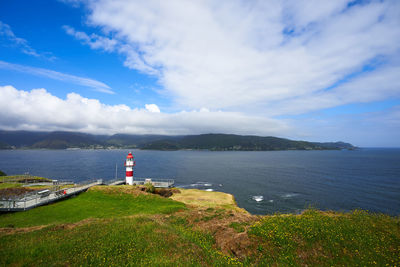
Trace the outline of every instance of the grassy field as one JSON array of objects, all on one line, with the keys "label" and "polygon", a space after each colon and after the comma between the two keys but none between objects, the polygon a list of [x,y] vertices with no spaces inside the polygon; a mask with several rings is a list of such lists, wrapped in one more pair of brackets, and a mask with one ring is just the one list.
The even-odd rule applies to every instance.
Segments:
[{"label": "grassy field", "polygon": [[26,181],[35,182],[51,182],[52,180],[47,178],[35,176],[27,175],[14,175],[10,176],[0,176],[0,183],[5,182],[21,183]]},{"label": "grassy field", "polygon": [[212,239],[203,234],[194,235],[192,231],[188,233],[183,230],[179,230],[179,226],[172,223],[165,225],[152,218],[144,216],[126,218],[97,221],[74,228],[52,227],[28,233],[3,236],[0,241],[4,245],[0,252],[0,265],[29,266],[63,266],[67,265],[78,266],[82,265],[103,266],[150,265],[167,265],[174,266],[178,263],[185,266],[194,265],[207,265],[226,262],[226,257],[217,253],[210,253],[207,249],[214,250]]},{"label": "grassy field", "polygon": [[180,189],[181,193],[172,195],[171,198],[177,201],[179,201],[189,205],[192,205],[198,207],[214,208],[219,207],[227,209],[238,209],[233,195],[225,193],[219,192],[206,192],[202,190],[194,189]]},{"label": "grassy field", "polygon": [[400,220],[386,215],[378,214],[371,214],[365,211],[358,210],[348,213],[321,212],[313,209],[305,211],[302,215],[284,215],[268,216],[251,226],[248,233],[259,237],[263,240],[259,245],[259,250],[263,252],[259,262],[265,265],[277,264],[283,265],[358,266],[400,266]]},{"label": "grassy field", "polygon": [[268,265],[287,266],[400,266],[400,219],[384,215],[373,214],[362,211],[346,213],[323,212],[310,209],[299,215],[253,216],[236,207],[232,196],[224,193],[186,190],[182,189],[180,194],[174,194],[173,198],[182,202],[142,192],[130,186],[98,186],[74,198],[23,212],[0,215],[0,266],[10,265],[15,266],[122,266],[133,265],[192,266]]},{"label": "grassy field", "polygon": [[21,187],[23,185],[20,183],[0,183],[0,189],[11,188]]},{"label": "grassy field", "polygon": [[[74,223],[89,218],[107,218],[120,217],[138,214],[161,214],[170,213],[185,208],[185,204],[169,199],[142,193],[131,194],[128,192],[124,192],[116,186],[114,187],[97,187],[93,188],[87,192],[71,198],[66,201],[61,201],[51,205],[43,206],[23,212],[11,213],[5,214],[0,216],[0,227],[5,227],[9,226],[16,227],[25,227],[41,225],[68,223]],[[107,190],[102,189],[107,188]]]}]

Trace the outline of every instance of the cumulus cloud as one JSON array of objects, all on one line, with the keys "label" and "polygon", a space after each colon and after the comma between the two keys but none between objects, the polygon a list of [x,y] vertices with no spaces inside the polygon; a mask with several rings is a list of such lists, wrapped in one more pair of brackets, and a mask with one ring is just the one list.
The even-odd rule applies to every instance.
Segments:
[{"label": "cumulus cloud", "polygon": [[17,71],[27,73],[32,75],[41,76],[56,80],[64,81],[70,83],[76,84],[92,88],[97,91],[104,93],[111,94],[115,94],[109,86],[102,82],[89,78],[76,76],[42,68],[38,68],[22,65],[5,62],[0,60],[0,68],[4,69]]},{"label": "cumulus cloud", "polygon": [[[367,83],[369,75],[375,75],[372,71],[358,77],[356,82],[346,79],[377,58],[382,58],[385,63],[377,68],[384,67],[389,59],[399,57],[400,45],[400,4],[397,0],[357,2],[348,0],[328,1],[291,0],[255,1],[211,1],[140,1],[122,0],[116,1],[90,0],[85,2],[89,11],[88,24],[100,28],[105,36],[89,35],[66,27],[67,32],[93,48],[116,52],[125,56],[125,66],[156,76],[163,87],[180,107],[237,110],[245,111],[256,107],[264,112],[274,113],[278,103],[280,111],[291,110],[291,104],[296,104],[296,114],[311,110],[308,104],[311,100],[327,104],[314,105],[315,109],[359,101],[355,95],[363,94],[363,89],[357,85]],[[369,94],[369,98],[361,101],[374,101],[392,96],[395,89],[386,90],[376,87],[377,94]],[[398,80],[392,75],[388,75],[382,87],[389,87]],[[323,93],[325,89],[338,85],[342,87],[327,94]],[[389,62],[393,71],[399,66],[398,62]]]},{"label": "cumulus cloud", "polygon": [[289,126],[283,122],[267,118],[255,116],[249,116],[236,112],[185,111],[174,113],[162,113],[155,104],[146,105],[145,108],[131,108],[125,105],[105,105],[98,100],[85,98],[75,93],[68,94],[64,100],[55,96],[44,89],[34,89],[30,91],[18,90],[11,86],[1,86],[0,91],[0,106],[8,108],[2,109],[0,120],[0,128],[7,130],[62,130],[109,134],[116,133],[147,134],[167,134],[171,135],[184,134],[193,134],[214,132],[223,133],[251,134],[266,135],[281,135],[289,132]]},{"label": "cumulus cloud", "polygon": [[160,113],[160,111],[159,107],[155,104],[146,104],[145,106],[146,110],[148,110],[150,112],[156,113]]}]

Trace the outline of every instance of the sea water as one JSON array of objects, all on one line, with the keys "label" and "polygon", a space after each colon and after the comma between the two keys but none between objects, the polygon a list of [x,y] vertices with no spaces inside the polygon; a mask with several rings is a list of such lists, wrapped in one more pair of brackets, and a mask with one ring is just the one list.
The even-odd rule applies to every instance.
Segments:
[{"label": "sea water", "polygon": [[[346,211],[358,208],[395,215],[400,215],[400,149],[360,149],[351,151],[276,151],[254,152],[235,151],[227,152],[197,151],[152,151],[132,150],[136,160],[135,177],[145,177],[175,179],[176,186],[187,188],[196,188],[209,191],[220,191],[233,194],[239,206],[254,214],[290,213],[297,213],[310,206],[320,209]],[[124,179],[124,163],[128,150],[2,150],[0,154],[0,169],[10,175],[27,173],[48,178],[78,181],[101,178],[106,180],[115,179],[116,166],[118,178]]]}]

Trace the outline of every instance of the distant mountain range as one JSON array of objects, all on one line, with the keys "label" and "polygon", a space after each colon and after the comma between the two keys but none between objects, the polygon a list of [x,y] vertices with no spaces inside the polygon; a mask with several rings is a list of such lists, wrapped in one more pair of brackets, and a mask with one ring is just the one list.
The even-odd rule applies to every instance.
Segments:
[{"label": "distant mountain range", "polygon": [[4,131],[0,130],[0,149],[62,149],[75,148],[98,149],[129,148],[135,148],[151,150],[182,150],[180,149],[227,151],[231,150],[250,151],[293,150],[327,150],[354,149],[355,147],[349,143],[339,142],[329,142],[325,143],[301,141],[295,141],[287,139],[275,137],[247,136],[228,134],[209,134],[178,136],[152,135],[131,135],[127,134],[103,135],[97,135],[74,132],[43,132],[21,131]]}]

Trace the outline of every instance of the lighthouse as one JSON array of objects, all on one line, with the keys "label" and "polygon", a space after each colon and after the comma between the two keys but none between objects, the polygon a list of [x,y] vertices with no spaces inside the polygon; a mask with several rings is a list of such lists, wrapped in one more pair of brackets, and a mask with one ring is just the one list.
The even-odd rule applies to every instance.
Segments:
[{"label": "lighthouse", "polygon": [[129,152],[126,159],[125,163],[126,171],[126,184],[133,185],[133,168],[135,165],[135,161],[133,156],[131,152]]}]

